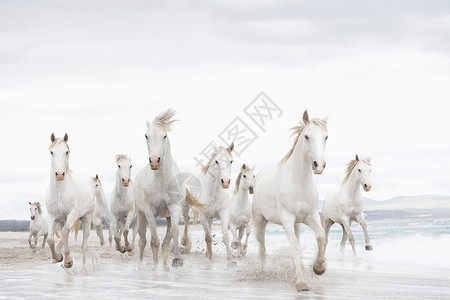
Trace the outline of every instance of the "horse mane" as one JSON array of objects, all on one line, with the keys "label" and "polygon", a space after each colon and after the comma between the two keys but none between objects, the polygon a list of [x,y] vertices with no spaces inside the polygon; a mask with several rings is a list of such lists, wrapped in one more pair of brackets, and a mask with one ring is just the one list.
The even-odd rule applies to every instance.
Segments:
[{"label": "horse mane", "polygon": [[172,123],[179,120],[170,120],[175,116],[176,112],[176,111],[170,108],[170,109],[160,113],[153,121],[153,125],[164,131],[172,131]]},{"label": "horse mane", "polygon": [[[281,166],[285,164],[286,162],[291,156],[304,129],[306,125],[303,121],[299,121],[299,125],[293,127],[289,130],[293,130],[293,132],[291,135],[291,137],[295,135],[295,141],[292,146],[292,147],[288,153],[282,158],[278,165]],[[314,118],[309,121],[323,128],[326,128],[326,122],[323,120],[316,118]]]},{"label": "horse mane", "polygon": [[37,206],[39,214],[42,214],[42,211],[41,206],[39,202],[34,202],[30,204],[33,205]]},{"label": "horse mane", "polygon": [[[62,143],[66,143],[67,148],[69,153],[68,152],[68,156],[70,156],[71,151],[69,146],[67,142],[62,138],[58,138],[54,140],[49,147],[49,151],[51,151],[55,146],[60,144]],[[67,169],[66,171],[67,175],[72,175],[72,171],[69,167],[69,158],[67,161]]]},{"label": "horse mane", "polygon": [[115,158],[116,160],[116,164],[118,164],[127,159],[128,158],[127,155],[119,154],[118,155],[117,154]]},{"label": "horse mane", "polygon": [[240,182],[243,172],[247,170],[251,170],[250,169],[247,165],[244,164],[241,168],[241,169],[237,177],[234,192],[233,190],[233,194],[237,194],[239,190]]},{"label": "horse mane", "polygon": [[[215,158],[216,158],[217,154],[218,153],[214,152],[211,157],[207,164],[201,168],[203,174],[205,174],[207,173],[211,165]],[[219,150],[225,150],[231,158],[233,157],[229,149],[230,148],[225,148],[221,146],[220,145]]]},{"label": "horse mane", "polygon": [[370,158],[365,158],[367,159],[359,160],[354,159],[350,161],[347,165],[346,170],[346,175],[341,185],[341,186],[345,184],[348,180],[350,177],[352,172],[358,163],[359,162],[361,161],[369,165],[370,167]]}]

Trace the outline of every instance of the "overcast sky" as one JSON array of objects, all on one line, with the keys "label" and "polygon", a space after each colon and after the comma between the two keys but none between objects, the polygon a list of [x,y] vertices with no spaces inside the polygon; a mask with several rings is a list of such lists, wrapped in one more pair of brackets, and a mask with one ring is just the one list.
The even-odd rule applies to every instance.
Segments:
[{"label": "overcast sky", "polygon": [[[185,1],[4,1],[0,2],[0,129],[1,134],[0,203],[0,219],[28,219],[28,201],[44,201],[50,174],[50,156],[48,148],[52,131],[59,137],[68,132],[71,151],[70,164],[76,176],[87,179],[96,173],[103,179],[106,195],[110,194],[114,183],[116,154],[123,153],[132,156],[133,178],[148,161],[145,139],[146,121],[169,107],[176,109],[178,121],[169,135],[174,157],[184,172],[195,166],[195,158],[212,141],[221,141],[217,138],[237,117],[258,136],[236,159],[234,173],[243,162],[256,166],[256,171],[278,162],[291,147],[289,128],[296,125],[305,109],[314,117],[328,117],[329,138],[326,150],[327,167],[322,176],[315,176],[321,199],[341,185],[346,164],[357,152],[361,157],[372,156],[372,191],[363,195],[376,200],[385,200],[396,196],[428,194],[450,195],[450,150],[448,104],[450,97],[450,3],[445,1]],[[262,91],[281,109],[261,128],[248,117],[244,110]]]}]

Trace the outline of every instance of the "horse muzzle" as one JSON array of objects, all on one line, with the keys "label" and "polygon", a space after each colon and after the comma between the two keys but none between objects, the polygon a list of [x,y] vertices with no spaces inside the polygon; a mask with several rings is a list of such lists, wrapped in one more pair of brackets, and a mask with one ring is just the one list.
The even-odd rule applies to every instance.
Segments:
[{"label": "horse muzzle", "polygon": [[152,170],[159,170],[159,163],[161,158],[159,157],[156,159],[149,158],[149,160],[150,166]]},{"label": "horse muzzle", "polygon": [[249,193],[252,194],[254,193],[254,189],[253,186],[250,186],[249,189]]},{"label": "horse muzzle", "polygon": [[62,181],[64,180],[65,172],[55,172],[57,182],[58,181]]},{"label": "horse muzzle", "polygon": [[222,188],[224,189],[228,189],[230,184],[230,181],[232,180],[229,179],[225,181],[222,179],[221,180],[222,184]]},{"label": "horse muzzle", "polygon": [[364,184],[363,188],[365,192],[369,192],[371,189],[371,184]]},{"label": "horse muzzle", "polygon": [[312,167],[314,174],[321,175],[323,172],[326,166],[326,162],[324,162],[320,164],[317,161],[313,161],[313,165]]},{"label": "horse muzzle", "polygon": [[35,218],[35,216],[31,216],[31,220],[34,220]]}]

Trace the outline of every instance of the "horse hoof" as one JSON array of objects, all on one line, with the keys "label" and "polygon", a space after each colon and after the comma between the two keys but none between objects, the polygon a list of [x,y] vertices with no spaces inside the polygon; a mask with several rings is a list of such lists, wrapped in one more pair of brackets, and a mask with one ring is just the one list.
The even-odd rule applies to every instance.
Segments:
[{"label": "horse hoof", "polygon": [[121,253],[125,253],[126,251],[125,247],[121,246],[122,247],[117,247],[116,245],[115,249]]},{"label": "horse hoof", "polygon": [[366,245],[365,248],[365,250],[370,251],[374,250],[372,249],[374,248],[370,245]]},{"label": "horse hoof", "polygon": [[317,266],[313,266],[313,270],[316,275],[320,275],[324,274],[325,270],[325,268],[322,269],[324,270],[320,270],[315,267]]},{"label": "horse hoof", "polygon": [[310,287],[304,282],[299,282],[295,284],[295,285],[297,292],[308,291],[310,290]]},{"label": "horse hoof", "polygon": [[229,262],[228,261],[228,266],[234,267],[237,266],[237,262],[233,261]]},{"label": "horse hoof", "polygon": [[70,261],[64,262],[64,267],[69,269],[70,268],[73,266],[73,260],[68,260]]},{"label": "horse hoof", "polygon": [[127,246],[126,249],[127,252],[132,252],[133,250],[134,249],[130,246]]},{"label": "horse hoof", "polygon": [[182,267],[183,265],[183,260],[180,258],[174,258],[172,262],[172,267]]},{"label": "horse hoof", "polygon": [[61,255],[55,259],[53,259],[53,263],[58,263],[63,261],[63,255],[62,254],[58,254]]},{"label": "horse hoof", "polygon": [[104,240],[101,240],[100,243],[101,246],[104,246]]}]

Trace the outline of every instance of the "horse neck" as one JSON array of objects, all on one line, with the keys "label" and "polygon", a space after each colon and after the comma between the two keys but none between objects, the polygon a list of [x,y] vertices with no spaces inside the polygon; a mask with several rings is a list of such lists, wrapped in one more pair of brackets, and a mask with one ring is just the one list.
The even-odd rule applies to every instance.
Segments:
[{"label": "horse neck", "polygon": [[300,143],[301,137],[300,137],[297,142],[294,149],[292,154],[282,167],[280,168],[285,172],[287,176],[284,176],[285,179],[293,182],[299,184],[303,183],[306,179],[312,179],[312,171],[308,156],[303,153],[302,143]]},{"label": "horse neck", "polygon": [[349,177],[345,183],[343,184],[342,188],[346,193],[349,197],[350,199],[355,198],[360,198],[358,197],[354,197],[360,195],[360,191],[359,182],[357,179],[356,172],[356,166],[352,171]]},{"label": "horse neck", "polygon": [[240,205],[243,206],[247,203],[249,202],[248,191],[244,184],[241,183],[237,193],[237,198],[239,202]]},{"label": "horse neck", "polygon": [[105,203],[105,197],[104,193],[103,188],[100,188],[98,192],[96,194],[96,199],[97,203],[101,203],[101,204]]},{"label": "horse neck", "polygon": [[211,169],[215,167],[214,164],[211,164],[211,165],[207,171],[207,172],[203,174],[204,178],[205,178],[207,190],[208,189],[212,191],[217,191],[221,189],[222,189],[220,179],[216,174],[214,170]]}]

